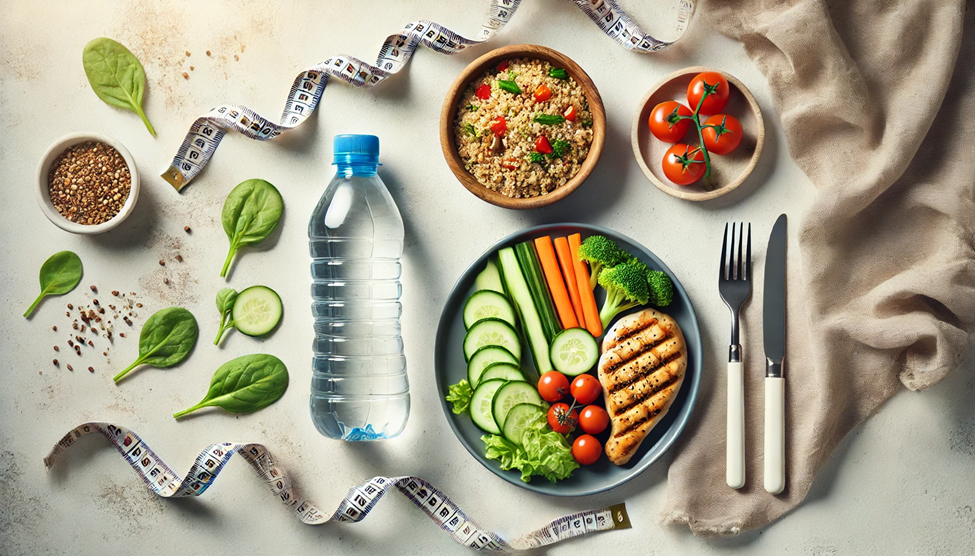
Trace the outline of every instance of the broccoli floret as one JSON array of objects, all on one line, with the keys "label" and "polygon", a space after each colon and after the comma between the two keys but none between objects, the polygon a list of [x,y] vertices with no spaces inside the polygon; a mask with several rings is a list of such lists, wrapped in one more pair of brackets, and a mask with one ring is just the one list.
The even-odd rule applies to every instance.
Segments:
[{"label": "broccoli floret", "polygon": [[610,268],[634,258],[614,241],[602,235],[593,235],[586,238],[580,246],[578,255],[580,260],[589,263],[591,272],[590,287],[595,290],[601,271],[605,268]]},{"label": "broccoli floret", "polygon": [[615,316],[624,311],[633,307],[646,304],[649,299],[649,290],[646,265],[635,259],[603,270],[599,273],[598,282],[606,291],[606,299],[600,311],[600,317],[603,327],[607,328]]},{"label": "broccoli floret", "polygon": [[673,301],[673,284],[669,276],[664,272],[657,270],[648,270],[647,275],[647,279],[649,287],[649,302],[654,305],[660,307],[666,307]]}]

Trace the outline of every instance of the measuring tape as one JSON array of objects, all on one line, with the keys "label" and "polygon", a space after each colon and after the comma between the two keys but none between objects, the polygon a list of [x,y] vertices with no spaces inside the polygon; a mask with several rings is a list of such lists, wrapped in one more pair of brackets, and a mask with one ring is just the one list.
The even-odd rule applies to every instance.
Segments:
[{"label": "measuring tape", "polygon": [[44,459],[45,466],[50,469],[58,457],[81,437],[98,432],[108,439],[141,478],[148,489],[165,499],[202,495],[234,454],[238,454],[253,467],[275,495],[305,524],[318,525],[330,522],[354,523],[363,520],[390,488],[396,488],[420,508],[445,532],[449,534],[459,543],[478,550],[524,550],[548,545],[591,532],[630,528],[630,522],[623,503],[603,509],[586,511],[559,518],[543,527],[508,542],[497,534],[482,527],[469,517],[444,494],[425,480],[414,476],[392,477],[375,477],[351,488],[332,516],[327,515],[313,504],[303,499],[294,489],[286,472],[275,463],[266,447],[255,443],[232,443],[212,444],[202,451],[187,474],[182,479],[153,452],[136,433],[124,427],[104,422],[89,422],[77,427],[65,435]]},{"label": "measuring tape", "polygon": [[[302,72],[294,80],[280,121],[276,124],[243,105],[221,105],[211,110],[192,124],[169,168],[162,175],[178,192],[200,172],[210,159],[226,132],[232,129],[249,138],[260,140],[271,140],[303,123],[316,109],[329,77],[335,77],[359,88],[371,88],[402,69],[420,44],[439,53],[451,55],[489,40],[508,23],[522,0],[491,0],[486,20],[474,39],[468,39],[432,21],[424,20],[409,23],[398,33],[386,38],[373,65],[355,57],[343,55],[330,58]],[[672,41],[660,41],[642,30],[613,0],[571,0],[607,35],[628,50],[644,53],[655,52],[667,47],[683,35],[694,9],[693,0],[679,0],[677,17],[673,26],[676,38]]]}]

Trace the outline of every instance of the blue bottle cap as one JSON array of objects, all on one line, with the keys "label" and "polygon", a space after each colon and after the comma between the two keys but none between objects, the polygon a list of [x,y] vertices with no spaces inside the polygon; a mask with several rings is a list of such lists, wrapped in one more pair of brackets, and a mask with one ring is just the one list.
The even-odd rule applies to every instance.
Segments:
[{"label": "blue bottle cap", "polygon": [[379,138],[373,135],[343,134],[334,136],[333,149],[333,164],[378,164],[379,148]]}]

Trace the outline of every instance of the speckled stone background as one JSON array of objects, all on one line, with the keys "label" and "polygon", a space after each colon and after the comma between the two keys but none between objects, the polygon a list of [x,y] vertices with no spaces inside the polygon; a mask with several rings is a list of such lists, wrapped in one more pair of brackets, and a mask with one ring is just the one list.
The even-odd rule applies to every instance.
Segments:
[{"label": "speckled stone background", "polygon": [[[372,59],[384,38],[412,19],[433,19],[469,36],[478,29],[487,2],[243,2],[91,2],[7,2],[0,5],[0,161],[5,218],[0,219],[0,348],[5,357],[0,395],[0,554],[204,553],[218,543],[244,553],[465,553],[406,499],[392,494],[360,525],[307,527],[293,517],[240,460],[231,463],[203,498],[166,501],[148,492],[119,456],[96,436],[80,442],[48,473],[40,460],[65,432],[85,420],[111,421],[134,428],[178,472],[186,471],[199,450],[213,441],[255,441],[267,444],[305,496],[331,512],[350,486],[374,475],[418,474],[439,486],[479,522],[511,538],[567,513],[626,501],[634,527],[559,544],[544,553],[713,554],[742,550],[760,554],[967,554],[975,552],[975,390],[971,359],[944,382],[922,394],[900,393],[840,446],[802,506],[772,526],[734,538],[706,540],[657,524],[669,457],[617,490],[586,498],[556,500],[508,485],[475,463],[453,436],[441,411],[432,371],[433,339],[441,305],[460,272],[497,238],[534,224],[579,220],[614,228],[645,244],[667,262],[686,287],[700,316],[707,354],[700,403],[724,403],[708,394],[724,370],[727,312],[717,295],[714,276],[723,224],[730,219],[752,221],[761,239],[781,211],[799,220],[813,193],[812,185],[790,160],[765,82],[738,44],[717,35],[696,17],[682,43],[661,54],[640,57],[613,44],[568,1],[528,0],[494,43],[451,58],[421,49],[404,72],[370,92],[330,83],[318,112],[302,128],[270,144],[228,135],[207,170],[179,195],[160,178],[193,118],[218,103],[242,103],[274,118],[294,77],[304,67],[341,52]],[[383,444],[359,445],[327,441],[314,430],[307,412],[311,328],[306,227],[310,212],[331,175],[331,137],[350,132],[377,134],[382,140],[382,174],[405,219],[404,332],[414,407],[403,436]],[[530,212],[509,212],[480,202],[455,182],[440,153],[437,124],[444,92],[463,66],[492,47],[525,42],[551,46],[577,60],[595,81],[605,102],[609,130],[601,162],[582,188],[557,205]],[[719,66],[747,83],[766,113],[766,150],[752,178],[736,193],[709,204],[691,204],[663,195],[646,180],[633,159],[629,141],[631,118],[645,89],[667,73],[688,65]],[[36,163],[46,147],[61,135],[78,131],[104,132],[122,141],[134,155],[143,179],[142,195],[130,219],[110,233],[93,237],[70,236],[45,220],[34,199]],[[276,184],[286,200],[282,224],[269,241],[239,258],[229,283],[239,289],[259,282],[278,290],[287,308],[281,327],[266,340],[231,334],[219,349],[209,344],[219,320],[211,298],[226,283],[217,276],[228,244],[218,221],[223,199],[235,184],[256,176]],[[259,413],[240,417],[213,411],[177,423],[170,414],[199,400],[215,367],[234,356],[261,351],[278,355],[291,369],[292,385],[282,400]],[[159,135],[151,138],[135,115],[102,104],[90,90],[80,63],[84,43],[100,35],[120,39],[142,60],[148,77],[146,111]],[[169,305],[185,305],[199,319],[202,339],[191,359],[170,370],[145,369],[118,387],[110,379],[137,354],[137,329],[149,314]],[[116,340],[107,357],[87,348],[81,358],[65,350],[71,319],[64,316],[65,303],[89,304],[95,284],[103,301],[111,290],[133,292],[144,306],[132,332]],[[69,295],[44,301],[29,321],[19,316],[37,293],[37,270],[46,257],[62,248],[79,252],[87,270],[81,286]],[[671,1],[621,2],[649,30],[667,29]],[[760,350],[760,330],[745,327],[747,345]],[[62,368],[52,367],[53,345],[61,345]]]}]

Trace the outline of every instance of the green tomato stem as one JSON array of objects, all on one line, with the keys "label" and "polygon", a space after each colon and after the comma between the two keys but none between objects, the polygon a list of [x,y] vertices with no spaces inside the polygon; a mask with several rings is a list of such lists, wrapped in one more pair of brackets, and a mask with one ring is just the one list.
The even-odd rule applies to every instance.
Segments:
[{"label": "green tomato stem", "polygon": [[204,402],[201,402],[187,409],[178,412],[173,414],[173,417],[177,419],[201,408],[205,407]]},{"label": "green tomato stem", "polygon": [[706,171],[703,178],[705,186],[705,188],[710,190],[711,188],[708,184],[708,179],[710,176],[711,167],[709,154],[704,142],[701,122],[700,124],[699,113],[704,101],[710,93],[710,92],[706,86],[699,102],[692,115],[693,122],[697,131],[701,150],[703,154],[706,167]]},{"label": "green tomato stem", "polygon": [[144,360],[141,356],[134,362],[115,376],[113,379],[114,382],[117,383],[132,370],[137,366]]},{"label": "green tomato stem", "polygon": [[24,318],[29,317],[37,306],[45,296],[45,292],[41,292],[41,293],[30,306],[24,314]]}]

